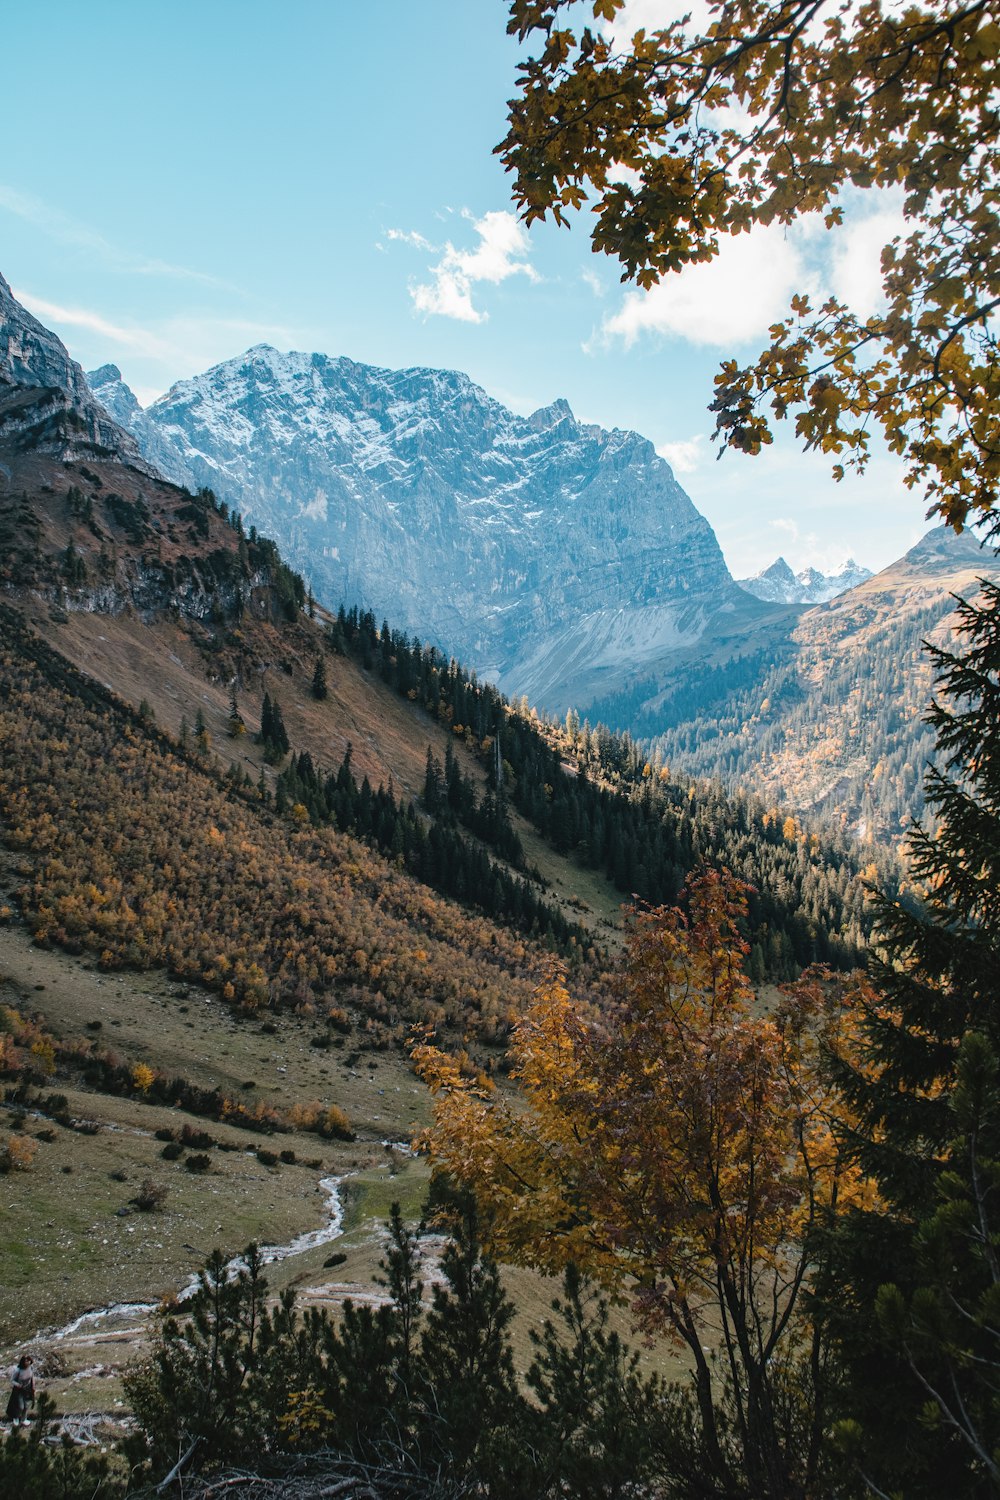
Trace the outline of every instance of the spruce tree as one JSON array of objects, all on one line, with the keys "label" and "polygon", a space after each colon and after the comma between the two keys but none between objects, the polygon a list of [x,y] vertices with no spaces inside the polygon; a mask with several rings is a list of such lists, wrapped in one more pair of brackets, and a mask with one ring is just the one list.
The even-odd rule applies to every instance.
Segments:
[{"label": "spruce tree", "polygon": [[324,660],[322,654],[317,657],[311,687],[312,696],[319,701],[325,700],[328,695],[328,688]]},{"label": "spruce tree", "polygon": [[927,772],[926,795],[938,826],[915,829],[910,844],[911,871],[922,889],[920,904],[878,899],[878,953],[871,966],[876,989],[864,1006],[861,1061],[842,1070],[841,1085],[857,1119],[858,1156],[878,1185],[881,1205],[852,1219],[834,1242],[828,1305],[847,1366],[845,1436],[858,1440],[859,1467],[877,1493],[991,1495],[1000,1493],[1000,1010],[1000,587],[982,580],[979,601],[958,603],[960,653],[934,649],[938,694],[926,718],[934,728],[941,763]]}]

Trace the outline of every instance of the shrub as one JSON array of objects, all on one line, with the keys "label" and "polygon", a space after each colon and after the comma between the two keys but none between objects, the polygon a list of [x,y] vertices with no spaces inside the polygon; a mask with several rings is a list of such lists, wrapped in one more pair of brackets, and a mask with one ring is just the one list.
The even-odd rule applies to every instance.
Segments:
[{"label": "shrub", "polygon": [[6,1174],[13,1171],[29,1172],[37,1149],[37,1144],[28,1137],[16,1134],[12,1134],[0,1149],[0,1174]]},{"label": "shrub", "polygon": [[213,1138],[206,1132],[197,1130],[186,1123],[182,1128],[180,1134],[180,1139],[183,1144],[191,1149],[202,1150],[209,1150],[216,1144]]},{"label": "shrub", "polygon": [[286,1164],[294,1164],[297,1159],[295,1151],[287,1148],[280,1152],[280,1161]]},{"label": "shrub", "polygon": [[168,1188],[163,1185],[157,1184],[151,1179],[147,1178],[142,1183],[132,1202],[141,1212],[151,1212],[161,1207],[168,1193]]},{"label": "shrub", "polygon": [[172,1128],[166,1127],[158,1128],[154,1133],[155,1139],[167,1142],[176,1140],[176,1133]]},{"label": "shrub", "polygon": [[352,1129],[349,1118],[341,1108],[335,1105],[330,1105],[325,1112],[318,1132],[324,1137],[352,1141],[356,1138]]},{"label": "shrub", "polygon": [[210,1157],[206,1154],[194,1154],[186,1158],[185,1163],[187,1170],[197,1173],[202,1173],[207,1171],[210,1166]]},{"label": "shrub", "polygon": [[170,1141],[162,1150],[160,1154],[163,1159],[170,1161],[178,1159],[184,1153],[184,1148],[178,1141]]},{"label": "shrub", "polygon": [[263,1165],[267,1167],[276,1167],[279,1163],[279,1158],[277,1154],[265,1148],[261,1147],[256,1150],[257,1160]]}]

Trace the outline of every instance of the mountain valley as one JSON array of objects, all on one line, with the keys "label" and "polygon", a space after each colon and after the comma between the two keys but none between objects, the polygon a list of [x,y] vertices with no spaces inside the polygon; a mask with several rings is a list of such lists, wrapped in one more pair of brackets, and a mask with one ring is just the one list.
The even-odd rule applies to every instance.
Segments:
[{"label": "mountain valley", "polygon": [[[357,1179],[346,1271],[330,1273],[320,1241],[279,1273],[336,1303],[347,1285],[369,1284],[391,1193],[415,1213],[426,1176],[403,1145],[428,1107],[404,1060],[411,1028],[428,1028],[501,1077],[509,1025],[559,955],[580,998],[600,999],[621,940],[623,900],[671,900],[701,859],[727,863],[758,883],[747,928],[755,977],[781,979],[814,956],[847,968],[859,958],[867,928],[860,862],[845,842],[825,842],[794,818],[778,820],[761,804],[667,776],[626,738],[546,723],[405,630],[380,626],[369,610],[324,610],[275,546],[217,496],[158,479],[126,434],[99,411],[58,341],[39,327],[11,340],[0,348],[0,790],[0,1034],[7,1172],[19,1221],[0,1258],[0,1339],[37,1338],[58,1367],[55,1329],[118,1296],[146,1305],[189,1275],[220,1234],[278,1242],[315,1227],[328,1177]],[[80,1403],[98,1387],[70,1361],[61,1396]],[[120,1333],[127,1357],[142,1330]],[[546,1295],[529,1277],[528,1305]],[[96,1356],[89,1332],[78,1360]]]}]

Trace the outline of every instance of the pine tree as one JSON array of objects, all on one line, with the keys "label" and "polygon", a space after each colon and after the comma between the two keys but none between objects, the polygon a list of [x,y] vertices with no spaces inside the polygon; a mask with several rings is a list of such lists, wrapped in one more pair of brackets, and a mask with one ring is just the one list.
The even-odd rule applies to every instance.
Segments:
[{"label": "pine tree", "polygon": [[432,1305],[426,1317],[420,1348],[421,1375],[426,1384],[424,1405],[429,1426],[425,1438],[431,1453],[436,1450],[450,1472],[461,1472],[473,1464],[477,1473],[490,1469],[494,1434],[503,1428],[519,1406],[509,1334],[514,1307],[503,1289],[497,1265],[484,1255],[477,1209],[470,1193],[449,1194],[450,1238],[440,1261],[445,1284],[432,1287]]},{"label": "pine tree", "polygon": [[311,687],[312,696],[319,701],[325,700],[328,695],[328,689],[324,658],[320,654],[316,660]]},{"label": "pine tree", "polygon": [[961,654],[933,649],[939,695],[929,713],[943,765],[928,772],[925,794],[938,819],[935,831],[917,828],[911,840],[911,867],[924,892],[919,905],[878,901],[879,954],[871,966],[878,994],[865,1005],[863,1063],[842,1071],[842,1087],[859,1120],[859,1158],[878,1184],[884,1205],[856,1218],[833,1245],[831,1316],[848,1367],[848,1431],[858,1436],[862,1469],[879,1489],[917,1497],[953,1493],[974,1496],[1000,1493],[1000,1137],[1000,646],[1000,587],[984,581],[979,602],[958,604]]},{"label": "pine tree", "polygon": [[235,680],[231,685],[230,692],[230,702],[228,720],[228,733],[231,738],[238,738],[246,733],[246,726],[239,709],[236,690]]}]

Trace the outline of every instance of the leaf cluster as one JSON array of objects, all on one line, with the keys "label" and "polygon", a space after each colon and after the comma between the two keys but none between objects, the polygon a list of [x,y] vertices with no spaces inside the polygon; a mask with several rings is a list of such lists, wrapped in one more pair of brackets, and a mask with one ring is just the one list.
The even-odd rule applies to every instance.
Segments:
[{"label": "leaf cluster", "polygon": [[[754,364],[723,363],[713,403],[721,443],[754,454],[772,441],[772,421],[792,418],[803,445],[835,456],[834,476],[868,464],[875,429],[906,464],[906,484],[923,489],[934,511],[959,529],[968,517],[993,510],[1000,467],[1000,369],[992,318],[1000,302],[1000,194],[995,67],[1000,51],[1000,24],[990,0],[931,0],[901,7],[874,0],[844,6],[832,0],[714,0],[702,32],[685,20],[637,33],[623,46],[604,26],[577,25],[580,9],[565,0],[512,0],[509,30],[523,40],[538,39],[539,51],[522,63],[507,136],[497,149],[515,178],[515,196],[528,223],[551,215],[558,224],[586,205],[594,210],[593,247],[620,260],[625,278],[647,288],[665,275],[714,258],[724,237],[812,216],[837,233],[857,192],[894,188],[903,196],[904,231],[882,250],[882,307],[863,317],[832,296],[815,305],[800,292]],[[616,21],[625,0],[600,0],[588,7],[597,22]]]}]

